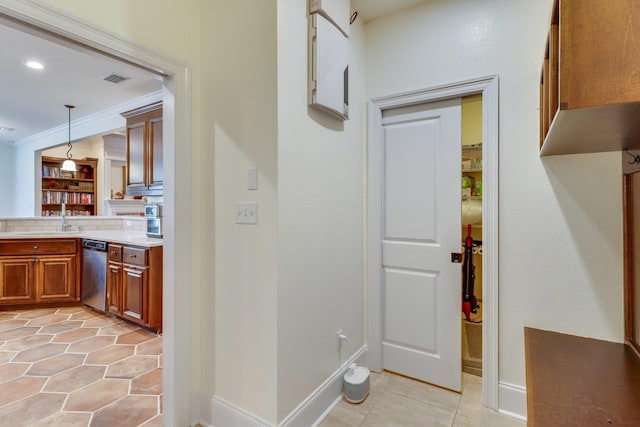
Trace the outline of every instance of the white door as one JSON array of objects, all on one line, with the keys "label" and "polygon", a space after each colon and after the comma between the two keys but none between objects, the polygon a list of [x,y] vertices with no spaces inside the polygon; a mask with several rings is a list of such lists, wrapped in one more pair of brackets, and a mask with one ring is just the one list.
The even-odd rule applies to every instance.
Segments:
[{"label": "white door", "polygon": [[380,204],[381,208],[381,258],[382,360],[382,368],[457,391],[461,388],[461,264],[452,263],[451,252],[461,252],[461,171],[461,119],[460,98],[382,111]]}]

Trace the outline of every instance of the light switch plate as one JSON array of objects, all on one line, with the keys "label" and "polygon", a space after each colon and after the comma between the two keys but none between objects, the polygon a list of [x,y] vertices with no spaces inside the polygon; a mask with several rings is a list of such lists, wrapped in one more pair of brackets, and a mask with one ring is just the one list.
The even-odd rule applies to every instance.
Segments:
[{"label": "light switch plate", "polygon": [[235,224],[257,224],[257,202],[245,202],[243,203],[236,203],[235,208]]},{"label": "light switch plate", "polygon": [[249,168],[248,170],[247,189],[250,190],[256,190],[258,189],[257,178],[257,169],[255,168]]}]

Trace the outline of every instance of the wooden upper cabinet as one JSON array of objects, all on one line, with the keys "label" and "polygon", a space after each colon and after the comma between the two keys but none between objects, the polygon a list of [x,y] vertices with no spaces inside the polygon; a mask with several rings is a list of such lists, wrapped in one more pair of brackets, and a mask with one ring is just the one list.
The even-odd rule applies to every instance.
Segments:
[{"label": "wooden upper cabinet", "polygon": [[127,187],[126,191],[128,195],[163,195],[163,147],[162,140],[163,136],[162,129],[163,124],[162,103],[158,102],[137,109],[122,113],[127,120]]},{"label": "wooden upper cabinet", "polygon": [[541,155],[546,155],[614,151],[637,146],[640,138],[640,76],[640,4],[637,0],[556,0],[552,14],[547,45],[541,73],[540,112]]},{"label": "wooden upper cabinet", "polygon": [[144,191],[146,185],[145,178],[145,154],[144,150],[145,122],[140,120],[140,122],[128,124],[127,129],[127,192],[134,188],[139,188]]}]

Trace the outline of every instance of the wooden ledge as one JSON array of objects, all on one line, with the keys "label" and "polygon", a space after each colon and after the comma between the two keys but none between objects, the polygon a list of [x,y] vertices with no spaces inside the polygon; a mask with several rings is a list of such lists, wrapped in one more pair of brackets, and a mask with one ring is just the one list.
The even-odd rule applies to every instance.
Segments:
[{"label": "wooden ledge", "polygon": [[546,427],[561,426],[640,426],[640,361],[632,349],[624,344],[580,337],[525,327],[525,346],[528,426],[542,426]]}]

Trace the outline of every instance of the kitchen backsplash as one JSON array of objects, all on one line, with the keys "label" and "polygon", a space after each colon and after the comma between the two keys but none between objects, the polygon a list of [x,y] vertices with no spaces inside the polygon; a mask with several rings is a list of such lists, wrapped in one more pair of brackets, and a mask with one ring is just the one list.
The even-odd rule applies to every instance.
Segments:
[{"label": "kitchen backsplash", "polygon": [[[145,218],[130,217],[75,217],[70,216],[66,218],[66,222],[71,225],[70,231],[118,230],[146,231],[146,222]],[[0,219],[0,232],[33,231],[61,231],[61,218],[41,217],[34,217],[32,218],[14,218]]]}]

